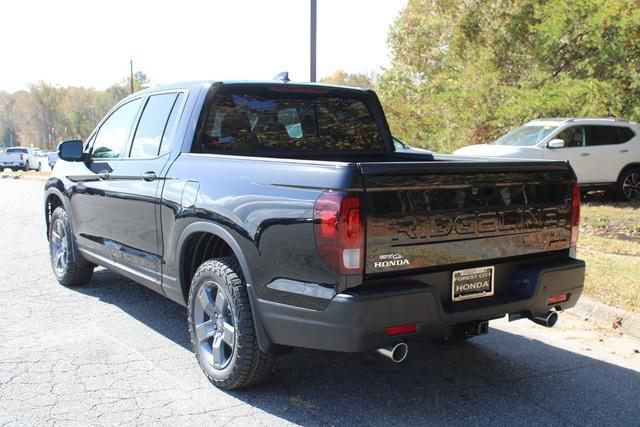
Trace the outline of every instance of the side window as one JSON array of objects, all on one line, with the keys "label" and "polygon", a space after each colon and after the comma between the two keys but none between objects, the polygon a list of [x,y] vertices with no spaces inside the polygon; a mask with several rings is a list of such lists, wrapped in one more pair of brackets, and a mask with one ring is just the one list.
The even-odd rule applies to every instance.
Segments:
[{"label": "side window", "polygon": [[619,143],[618,134],[618,126],[589,126],[589,135],[588,144],[589,146],[610,145],[617,144]]},{"label": "side window", "polygon": [[170,114],[162,139],[159,154],[164,154],[169,151],[170,145],[170,139],[175,133],[177,127],[179,123],[183,106],[185,94],[183,93],[179,93],[176,99]]},{"label": "side window", "polygon": [[556,137],[565,141],[565,148],[578,147],[584,147],[585,145],[586,135],[585,128],[580,126],[574,126],[566,129],[560,132]]},{"label": "side window", "polygon": [[131,147],[130,154],[130,158],[150,158],[158,156],[166,127],[177,97],[178,93],[164,93],[166,94],[153,95],[148,98],[146,105],[139,121]]},{"label": "side window", "polygon": [[138,112],[141,102],[141,97],[123,105],[110,115],[108,119],[104,122],[98,131],[92,151],[92,158],[115,158],[119,157],[123,146],[127,141],[130,131]]},{"label": "side window", "polygon": [[625,143],[635,137],[635,135],[634,131],[627,127],[617,127],[618,139],[619,143]]}]

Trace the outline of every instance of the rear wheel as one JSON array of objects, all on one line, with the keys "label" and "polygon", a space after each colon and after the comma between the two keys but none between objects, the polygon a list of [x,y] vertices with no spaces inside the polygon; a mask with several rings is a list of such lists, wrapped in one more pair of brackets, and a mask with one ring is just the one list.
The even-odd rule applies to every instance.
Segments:
[{"label": "rear wheel", "polygon": [[209,380],[215,385],[224,389],[237,389],[247,387],[258,383],[265,379],[272,369],[275,359],[273,355],[261,351],[257,341],[249,299],[239,266],[234,258],[222,258],[207,261],[199,267],[192,280],[188,304],[190,337],[195,354],[201,368]]},{"label": "rear wheel", "polygon": [[66,211],[61,207],[57,207],[51,215],[51,220],[49,228],[49,237],[50,259],[53,271],[59,283],[65,286],[81,286],[89,282],[94,269],[94,265],[86,261],[78,251],[74,242],[71,228]]},{"label": "rear wheel", "polygon": [[624,171],[619,178],[617,185],[617,194],[619,199],[626,201],[631,201],[640,200],[640,168],[631,168]]}]

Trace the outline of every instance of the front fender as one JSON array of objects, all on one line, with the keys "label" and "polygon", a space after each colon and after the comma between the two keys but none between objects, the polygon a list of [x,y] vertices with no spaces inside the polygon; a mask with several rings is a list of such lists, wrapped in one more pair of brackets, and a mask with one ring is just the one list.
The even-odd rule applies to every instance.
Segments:
[{"label": "front fender", "polygon": [[51,212],[49,212],[49,200],[51,196],[56,196],[61,202],[63,207],[68,214],[70,214],[70,210],[68,205],[69,201],[65,195],[64,188],[63,184],[61,180],[57,178],[49,178],[46,182],[43,197],[43,204],[45,216],[46,236],[48,240],[49,232],[49,226],[50,220],[49,216]]}]

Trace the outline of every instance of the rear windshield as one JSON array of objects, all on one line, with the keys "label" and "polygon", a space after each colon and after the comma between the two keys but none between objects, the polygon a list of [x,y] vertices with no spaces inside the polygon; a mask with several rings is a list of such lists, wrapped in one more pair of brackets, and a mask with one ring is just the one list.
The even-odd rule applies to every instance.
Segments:
[{"label": "rear windshield", "polygon": [[364,102],[350,95],[313,93],[285,92],[251,88],[230,88],[220,92],[215,95],[205,112],[193,151],[202,153],[280,151],[300,151],[315,152],[338,151],[380,151],[385,149],[384,143],[373,117]]},{"label": "rear windshield", "polygon": [[27,154],[28,152],[28,150],[24,148],[10,148],[6,149],[6,151],[7,154],[14,153],[20,153]]}]

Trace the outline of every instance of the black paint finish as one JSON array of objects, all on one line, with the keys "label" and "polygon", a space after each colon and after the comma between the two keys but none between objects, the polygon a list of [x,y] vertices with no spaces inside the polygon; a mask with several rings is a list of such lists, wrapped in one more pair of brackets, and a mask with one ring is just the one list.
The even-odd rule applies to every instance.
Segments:
[{"label": "black paint finish", "polygon": [[[134,95],[145,97],[158,92],[174,91],[184,93],[175,133],[168,139],[170,146],[165,155],[150,159],[105,159],[74,162],[59,161],[45,187],[46,207],[60,203],[68,210],[79,250],[90,261],[109,267],[185,305],[189,274],[187,244],[200,233],[214,233],[239,260],[249,291],[263,349],[271,342],[269,336],[278,336],[278,344],[286,344],[286,333],[268,328],[281,327],[283,321],[295,329],[295,321],[281,317],[262,322],[267,313],[282,313],[282,307],[323,312],[335,301],[350,301],[349,292],[395,281],[426,285],[435,273],[444,284],[453,267],[502,262],[515,256],[527,256],[527,263],[536,262],[536,254],[544,254],[546,260],[568,260],[570,206],[568,197],[569,183],[575,178],[568,164],[555,162],[469,161],[426,153],[394,153],[389,130],[375,93],[350,89],[326,89],[360,94],[367,101],[388,151],[372,153],[280,154],[277,158],[214,154],[191,154],[191,147],[206,100],[222,85],[239,83],[204,83],[179,84],[150,89]],[[325,266],[316,252],[313,229],[313,206],[320,193],[331,190],[352,192],[363,197],[363,213],[366,224],[366,267],[363,276],[338,276]],[[410,261],[408,265],[373,268],[380,256],[392,253]],[[128,152],[132,136],[122,152]]]}]

